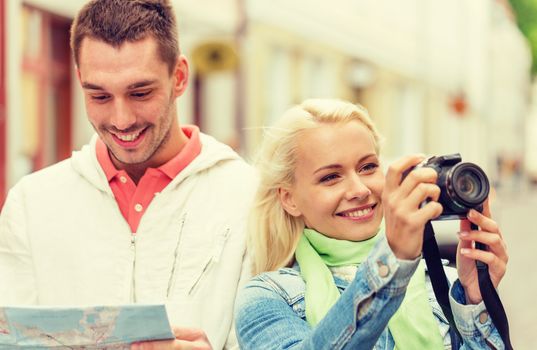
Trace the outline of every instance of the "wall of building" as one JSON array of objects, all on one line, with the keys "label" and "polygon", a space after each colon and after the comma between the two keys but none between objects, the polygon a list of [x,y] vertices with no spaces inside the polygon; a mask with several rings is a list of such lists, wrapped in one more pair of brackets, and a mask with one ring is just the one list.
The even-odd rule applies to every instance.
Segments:
[{"label": "wall of building", "polygon": [[[276,0],[272,2],[249,1],[249,19],[251,23],[277,28],[291,37],[298,36],[304,42],[327,46],[347,59],[367,63],[374,73],[374,80],[359,89],[360,101],[368,108],[386,137],[384,151],[388,160],[415,151],[433,154],[461,152],[464,159],[478,163],[495,176],[497,154],[510,148],[516,150],[523,148],[521,136],[528,94],[530,53],[505,1],[477,0],[473,1],[411,0],[396,3],[386,0],[371,2],[344,1],[326,2],[312,6],[307,0],[299,0],[291,2]],[[251,114],[261,116],[263,105],[253,102],[258,111]],[[336,86],[348,83],[336,76]],[[279,89],[289,89],[297,84],[293,79],[288,86]],[[251,41],[262,41],[254,31]],[[250,79],[258,79],[258,73],[253,70]],[[264,94],[263,89],[252,89],[259,94]],[[252,120],[254,124],[265,120]],[[280,62],[281,69],[288,69]],[[264,68],[272,63],[263,63]],[[344,97],[334,92],[335,97]],[[506,146],[507,139],[511,146]]]},{"label": "wall of building", "polygon": [[[191,62],[191,85],[178,101],[178,111],[181,124],[192,123],[200,116],[196,101],[202,101],[203,130],[232,145],[248,157],[254,153],[262,135],[262,127],[268,125],[289,106],[309,97],[336,97],[362,103],[368,108],[386,138],[384,153],[388,160],[410,152],[439,153],[461,152],[465,159],[477,162],[492,173],[496,172],[497,154],[524,152],[524,140],[520,136],[524,124],[528,94],[530,57],[526,44],[505,7],[505,2],[485,0],[420,0],[360,2],[349,0],[312,3],[308,0],[285,1],[223,0],[174,0],[179,21],[180,41],[183,52]],[[32,168],[24,149],[27,143],[24,122],[24,88],[21,77],[22,46],[20,30],[23,0],[6,1],[7,37],[6,45],[7,95],[8,107],[6,173],[8,188]],[[206,42],[228,43],[237,50],[239,66],[235,69],[204,74],[198,92],[192,83],[198,72],[193,53]],[[87,142],[93,132],[86,118],[81,89],[77,85],[73,66],[72,109],[72,142],[75,149]],[[86,1],[26,0],[25,3],[71,19]]]},{"label": "wall of building", "polygon": [[6,29],[7,29],[5,21],[6,17],[5,8],[5,0],[0,0],[0,206],[2,206],[6,191],[6,150],[7,146],[6,137],[6,83],[7,83],[5,75],[6,74],[5,35]]}]

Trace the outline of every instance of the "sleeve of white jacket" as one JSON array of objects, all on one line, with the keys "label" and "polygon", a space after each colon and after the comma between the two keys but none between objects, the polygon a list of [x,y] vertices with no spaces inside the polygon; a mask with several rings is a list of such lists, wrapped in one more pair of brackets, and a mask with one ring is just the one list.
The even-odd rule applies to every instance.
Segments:
[{"label": "sleeve of white jacket", "polygon": [[30,244],[28,237],[25,218],[26,214],[23,199],[22,186],[19,184],[12,189],[9,193],[4,206],[0,215],[0,306],[13,305],[28,305],[37,303],[36,286],[33,263]]}]

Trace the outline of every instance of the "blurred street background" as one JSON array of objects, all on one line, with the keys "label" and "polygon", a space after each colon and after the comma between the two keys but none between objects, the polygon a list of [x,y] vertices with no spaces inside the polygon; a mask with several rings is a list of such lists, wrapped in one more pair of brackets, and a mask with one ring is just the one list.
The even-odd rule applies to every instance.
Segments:
[{"label": "blurred street background", "polygon": [[[178,16],[181,48],[191,63],[190,87],[178,101],[180,124],[196,123],[202,130],[229,144],[247,159],[251,159],[262,136],[262,127],[270,125],[288,107],[310,97],[336,97],[363,104],[369,111],[386,140],[382,150],[385,164],[407,153],[443,154],[459,152],[465,161],[475,162],[485,169],[495,189],[493,211],[507,241],[511,259],[500,292],[510,318],[513,343],[516,349],[537,349],[537,267],[534,253],[537,249],[537,230],[530,218],[537,214],[537,87],[534,77],[537,72],[537,0],[172,0]],[[87,119],[69,48],[69,29],[73,16],[86,0],[0,0],[0,208],[9,189],[24,175],[66,158],[90,139],[93,131]]]},{"label": "blurred street background", "polygon": [[529,218],[536,216],[537,202],[537,190],[535,188],[513,193],[506,193],[499,198],[493,207],[493,213],[501,228],[507,244],[510,259],[508,265],[508,270],[500,286],[499,293],[509,318],[512,342],[515,349],[523,349],[530,350],[537,349],[537,321],[535,317],[537,309],[537,268],[535,260],[535,248],[537,244],[537,230]]}]

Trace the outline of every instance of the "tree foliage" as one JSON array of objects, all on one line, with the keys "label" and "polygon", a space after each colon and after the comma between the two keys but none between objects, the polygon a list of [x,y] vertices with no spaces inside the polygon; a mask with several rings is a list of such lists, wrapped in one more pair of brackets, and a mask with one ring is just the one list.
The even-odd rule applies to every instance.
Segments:
[{"label": "tree foliage", "polygon": [[529,42],[532,54],[532,75],[537,76],[537,0],[509,0],[515,14],[518,26]]}]

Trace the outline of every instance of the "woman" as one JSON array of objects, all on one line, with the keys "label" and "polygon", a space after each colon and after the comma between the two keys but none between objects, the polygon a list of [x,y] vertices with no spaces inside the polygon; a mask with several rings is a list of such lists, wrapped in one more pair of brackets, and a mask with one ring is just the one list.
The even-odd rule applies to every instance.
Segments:
[{"label": "woman", "polygon": [[[249,241],[255,277],[244,287],[239,296],[236,308],[236,326],[239,342],[242,349],[282,349],[293,348],[316,349],[442,349],[451,347],[449,325],[436,301],[423,265],[420,261],[424,224],[442,213],[442,206],[437,201],[441,190],[436,184],[437,173],[429,168],[416,169],[403,179],[402,172],[424,160],[422,155],[403,157],[389,168],[385,177],[381,171],[379,157],[379,136],[365,109],[346,102],[335,100],[309,100],[286,112],[278,123],[267,132],[259,156],[260,183],[251,220]],[[491,278],[496,288],[505,272],[507,260],[506,249],[497,225],[490,217],[487,203],[484,212],[470,211],[467,220],[462,220],[458,253],[458,278],[450,288],[450,300],[457,326],[462,335],[463,349],[503,348],[503,343],[486,312],[477,283],[475,259],[489,264]],[[489,252],[472,249],[473,240],[489,245]],[[470,232],[470,222],[477,224],[482,230]],[[433,198],[425,206],[419,207],[426,198]]]}]

